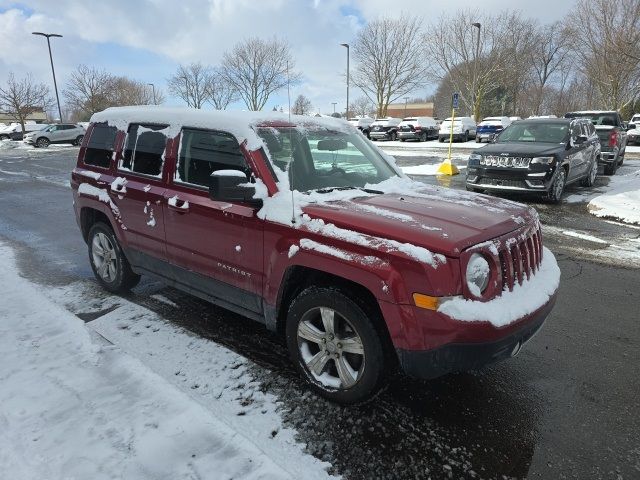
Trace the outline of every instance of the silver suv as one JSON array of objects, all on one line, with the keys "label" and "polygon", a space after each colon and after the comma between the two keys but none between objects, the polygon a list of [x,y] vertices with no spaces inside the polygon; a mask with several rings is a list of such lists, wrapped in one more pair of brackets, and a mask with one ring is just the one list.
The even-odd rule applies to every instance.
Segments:
[{"label": "silver suv", "polygon": [[85,133],[84,127],[74,124],[54,124],[44,129],[26,134],[23,140],[26,143],[39,147],[46,148],[51,144],[60,143],[70,143],[74,145],[80,145]]}]

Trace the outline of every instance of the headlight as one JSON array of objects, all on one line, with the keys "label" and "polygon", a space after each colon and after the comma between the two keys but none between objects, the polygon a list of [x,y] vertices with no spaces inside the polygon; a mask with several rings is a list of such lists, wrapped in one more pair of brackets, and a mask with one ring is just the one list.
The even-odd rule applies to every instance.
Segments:
[{"label": "headlight", "polygon": [[469,157],[469,161],[481,161],[483,157],[479,154],[472,153]]},{"label": "headlight", "polygon": [[476,297],[480,297],[487,287],[489,282],[490,272],[490,265],[483,255],[474,252],[471,256],[467,264],[466,275],[466,281],[470,292]]},{"label": "headlight", "polygon": [[532,164],[538,164],[549,165],[553,164],[553,163],[555,159],[552,155],[548,157],[536,157],[532,158],[531,163]]}]

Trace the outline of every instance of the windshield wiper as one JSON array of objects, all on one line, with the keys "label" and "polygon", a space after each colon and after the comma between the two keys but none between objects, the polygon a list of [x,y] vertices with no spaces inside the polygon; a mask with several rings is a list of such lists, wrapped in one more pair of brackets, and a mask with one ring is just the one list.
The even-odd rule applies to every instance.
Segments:
[{"label": "windshield wiper", "polygon": [[328,187],[314,190],[319,193],[329,193],[336,190],[340,191],[345,190],[352,190],[357,189],[363,191],[367,193],[376,194],[383,194],[384,192],[376,190],[364,188],[365,187],[351,186],[342,186],[338,187]]}]

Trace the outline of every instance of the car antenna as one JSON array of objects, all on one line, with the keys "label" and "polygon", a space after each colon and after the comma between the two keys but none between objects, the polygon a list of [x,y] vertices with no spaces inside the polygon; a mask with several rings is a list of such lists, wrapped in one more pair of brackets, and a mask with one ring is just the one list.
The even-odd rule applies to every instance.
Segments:
[{"label": "car antenna", "polygon": [[[288,106],[289,133],[290,147],[291,151],[290,155],[290,159],[288,167],[288,174],[294,160],[293,157],[292,136],[291,127],[291,110],[290,83],[289,64],[288,60],[286,64],[287,76],[287,84]],[[291,222],[294,226],[296,223],[295,215],[294,192],[292,188],[291,181],[292,177],[290,177],[290,186],[292,205],[292,211]]]}]

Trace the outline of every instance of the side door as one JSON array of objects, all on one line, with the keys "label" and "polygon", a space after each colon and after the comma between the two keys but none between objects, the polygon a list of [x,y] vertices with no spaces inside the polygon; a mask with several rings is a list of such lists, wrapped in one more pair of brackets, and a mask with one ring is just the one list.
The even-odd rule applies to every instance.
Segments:
[{"label": "side door", "polygon": [[119,209],[125,232],[132,262],[137,265],[152,271],[157,270],[162,261],[166,261],[163,202],[166,187],[163,178],[163,168],[167,138],[162,131],[167,125],[156,125],[131,123],[128,127],[124,145],[118,155],[118,164],[115,178],[109,187],[113,200]]},{"label": "side door", "polygon": [[567,153],[567,157],[570,167],[567,181],[571,181],[583,176],[585,172],[587,163],[587,159],[585,154],[588,143],[577,144],[577,137],[584,134],[580,122],[575,121],[570,124],[570,142],[569,149]]},{"label": "side door", "polygon": [[262,313],[263,251],[263,221],[257,218],[257,208],[241,202],[233,203],[210,200],[208,191],[209,177],[213,171],[233,169],[245,172],[249,182],[253,174],[234,136],[226,132],[184,128],[177,151],[175,169],[164,197],[168,261],[175,266],[176,280],[211,297],[217,298],[220,302],[242,307],[243,311]]}]

